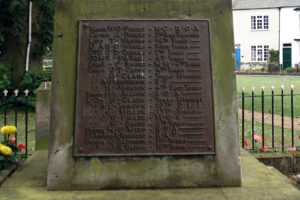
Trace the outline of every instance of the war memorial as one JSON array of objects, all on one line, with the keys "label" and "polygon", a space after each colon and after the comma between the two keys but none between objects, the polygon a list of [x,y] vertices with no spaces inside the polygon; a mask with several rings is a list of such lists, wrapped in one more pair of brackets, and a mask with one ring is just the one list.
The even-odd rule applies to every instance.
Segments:
[{"label": "war memorial", "polygon": [[54,52],[54,74],[52,88],[51,127],[51,142],[50,147],[47,185],[50,190],[78,189],[165,188],[182,188],[224,186],[241,186],[241,177],[237,121],[234,65],[233,54],[233,37],[231,7],[231,1],[216,0],[212,1],[122,1],[112,0],[106,1],[56,1]]},{"label": "war memorial", "polygon": [[55,0],[55,14],[53,54],[53,70],[52,84],[44,83],[37,92],[38,101],[37,109],[40,113],[37,117],[36,145],[37,149],[24,163],[20,163],[16,171],[2,183],[0,171],[0,200],[20,199],[43,200],[183,200],[250,200],[255,199],[290,200],[299,199],[299,190],[291,184],[288,178],[275,169],[261,163],[250,154],[240,147],[238,124],[232,18],[232,0]]}]

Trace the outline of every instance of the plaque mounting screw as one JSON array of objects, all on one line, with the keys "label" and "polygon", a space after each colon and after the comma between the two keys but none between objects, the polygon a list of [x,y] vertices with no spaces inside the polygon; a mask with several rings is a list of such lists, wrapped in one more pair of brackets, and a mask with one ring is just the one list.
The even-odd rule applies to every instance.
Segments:
[{"label": "plaque mounting screw", "polygon": [[88,28],[89,26],[89,24],[88,23],[84,23],[83,26],[84,28]]},{"label": "plaque mounting screw", "polygon": [[81,153],[82,151],[83,153],[83,148],[81,146],[78,151]]},{"label": "plaque mounting screw", "polygon": [[212,145],[209,145],[208,148],[209,151],[213,150],[213,149]]}]

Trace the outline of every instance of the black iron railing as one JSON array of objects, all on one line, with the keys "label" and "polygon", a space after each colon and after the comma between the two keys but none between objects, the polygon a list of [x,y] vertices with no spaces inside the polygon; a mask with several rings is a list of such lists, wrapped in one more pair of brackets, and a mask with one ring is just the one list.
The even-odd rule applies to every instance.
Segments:
[{"label": "black iron railing", "polygon": [[[249,93],[245,94],[245,88],[242,88],[241,96],[238,96],[241,106],[241,114],[240,112],[241,120],[241,144],[244,149],[253,150],[256,146],[256,142],[255,135],[259,135],[261,138],[261,148],[264,148],[266,143],[266,134],[270,134],[271,136],[271,141],[268,141],[271,146],[268,146],[268,148],[277,149],[281,149],[282,152],[284,152],[286,148],[295,147],[295,138],[294,115],[294,96],[300,96],[300,94],[294,94],[294,87],[292,84],[290,91],[287,93],[284,92],[284,87],[282,84],[279,94],[274,94],[274,88],[272,85],[270,94],[265,95],[265,87],[261,88],[260,94],[255,94],[255,88],[253,87],[250,94]],[[280,115],[281,121],[281,146],[275,145],[275,133],[274,126],[275,128],[274,117],[277,114],[277,119]],[[271,125],[271,129],[266,133],[265,126],[266,125],[265,120],[265,100],[269,97],[268,102],[271,102],[271,105],[268,104],[268,108],[272,108],[268,112],[271,116],[271,123],[268,124]],[[286,129],[285,124],[285,106],[286,106],[285,101],[286,97],[290,97],[290,104],[288,104],[290,113],[286,113],[289,114],[289,118],[291,122],[290,129],[289,133],[285,133]],[[248,128],[248,130],[251,134],[251,145],[248,147],[248,144],[245,138],[245,120],[251,120],[251,133]],[[261,133],[256,133],[255,129],[257,118],[255,120],[255,116],[258,112],[261,116],[261,118],[259,122],[261,122]],[[275,104],[274,98],[280,98],[280,113],[277,112],[276,114],[274,108]],[[260,99],[260,103],[261,108],[257,108],[255,104],[257,99]],[[289,136],[290,143],[288,146],[285,141]],[[248,119],[245,119],[245,111],[249,112],[248,113]],[[246,105],[245,100],[248,99],[247,110],[245,107]],[[262,110],[260,114],[258,110]],[[251,118],[249,115],[251,111]]]},{"label": "black iron railing", "polygon": [[[18,128],[18,132],[22,132],[24,131],[24,136],[17,133],[14,135],[15,141],[16,146],[20,143],[18,143],[20,138],[17,138],[23,136],[22,141],[24,141],[25,151],[25,155],[28,155],[28,97],[32,94],[29,90],[19,91],[17,89],[13,91],[4,90],[0,97],[0,113],[3,117],[3,124],[1,123],[3,125],[14,125]],[[20,123],[24,123],[24,130],[21,130],[18,127],[20,121],[19,117],[18,117],[21,112],[25,114],[24,120],[25,121]],[[6,140],[8,136],[4,134],[3,139]],[[14,118],[8,122],[8,118]]]}]

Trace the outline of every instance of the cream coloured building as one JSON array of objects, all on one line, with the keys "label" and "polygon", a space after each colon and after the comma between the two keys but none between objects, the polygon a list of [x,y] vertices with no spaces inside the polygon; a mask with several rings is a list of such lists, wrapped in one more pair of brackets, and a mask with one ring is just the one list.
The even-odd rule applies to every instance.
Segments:
[{"label": "cream coloured building", "polygon": [[[295,62],[299,62],[300,54],[300,46],[296,40],[298,36],[300,41],[300,11],[296,9],[300,6],[300,0],[235,0],[233,3],[233,19],[234,25],[235,45],[236,49],[235,51],[237,63],[237,68],[242,67],[260,67],[268,62],[269,56],[268,51],[272,49],[275,50],[279,50],[280,56],[280,63],[284,68],[289,67]],[[288,53],[290,49],[290,58]]]}]

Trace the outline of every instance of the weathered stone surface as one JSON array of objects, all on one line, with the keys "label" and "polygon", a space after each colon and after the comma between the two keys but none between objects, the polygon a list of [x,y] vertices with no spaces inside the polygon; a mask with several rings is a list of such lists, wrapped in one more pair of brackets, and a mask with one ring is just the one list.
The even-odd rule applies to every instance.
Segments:
[{"label": "weathered stone surface", "polygon": [[254,153],[253,156],[266,165],[275,167],[276,169],[285,174],[292,173],[294,172],[293,157],[293,155],[289,153]]},{"label": "weathered stone surface", "polygon": [[294,167],[293,168],[295,173],[300,173],[300,152],[295,152],[291,153],[293,154],[293,163]]},{"label": "weathered stone surface", "polygon": [[[56,0],[56,7],[54,42],[54,64],[51,115],[51,138],[47,185],[50,190],[61,189],[93,189],[116,188],[161,188],[215,186],[241,186],[241,177],[239,153],[239,140],[237,122],[236,85],[234,70],[232,17],[230,0],[133,0],[95,0]],[[186,19],[210,19],[213,91],[214,95],[215,135],[216,156],[169,156],[101,158],[73,158],[73,144],[75,105],[77,55],[78,27],[78,20],[83,19],[167,19],[171,18]]]},{"label": "weathered stone surface", "polygon": [[243,151],[241,156],[242,168],[242,177],[243,183],[242,187],[231,187],[180,189],[166,189],[144,190],[112,190],[90,191],[48,191],[45,184],[47,169],[47,151],[37,151],[22,165],[18,169],[10,178],[1,185],[0,190],[0,200],[23,200],[27,199],[34,200],[71,200],[75,199],[86,200],[160,200],[246,200],[264,199],[281,200],[285,199],[292,200],[299,200],[300,191],[292,185],[290,180],[275,169],[269,169],[261,163],[257,161],[254,157]]},{"label": "weathered stone surface", "polygon": [[13,164],[13,165],[9,167],[10,168],[4,170],[0,170],[0,186],[5,180],[6,179],[16,170],[17,166],[17,164]]},{"label": "weathered stone surface", "polygon": [[36,138],[35,136],[36,144],[36,148],[39,150],[44,149],[48,149],[49,138],[50,134],[50,110],[51,90],[51,82],[43,82],[39,87],[36,92]]},{"label": "weathered stone surface", "polygon": [[297,184],[298,182],[300,185],[300,174],[297,174],[296,177]]}]

